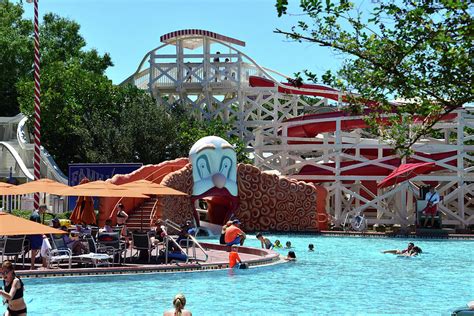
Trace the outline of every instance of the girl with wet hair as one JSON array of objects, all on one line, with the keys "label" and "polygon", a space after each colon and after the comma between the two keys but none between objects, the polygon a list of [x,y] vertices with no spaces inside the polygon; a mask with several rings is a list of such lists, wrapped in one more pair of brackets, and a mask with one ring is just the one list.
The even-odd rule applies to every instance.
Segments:
[{"label": "girl with wet hair", "polygon": [[165,316],[192,316],[192,313],[184,308],[186,304],[186,299],[184,295],[180,293],[175,296],[173,300],[174,310],[167,311],[162,315]]},{"label": "girl with wet hair", "polygon": [[7,309],[4,315],[9,316],[27,316],[27,311],[26,304],[23,297],[24,295],[24,286],[22,280],[17,277],[14,270],[12,263],[9,261],[4,261],[2,265],[3,286],[3,290],[0,290],[0,294],[4,300],[8,304]]}]

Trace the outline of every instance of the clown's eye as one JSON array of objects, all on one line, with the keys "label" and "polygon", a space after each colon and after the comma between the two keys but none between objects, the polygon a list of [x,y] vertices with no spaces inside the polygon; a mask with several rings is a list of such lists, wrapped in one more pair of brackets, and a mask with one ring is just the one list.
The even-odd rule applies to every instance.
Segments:
[{"label": "clown's eye", "polygon": [[201,178],[202,179],[206,178],[210,176],[210,168],[207,156],[202,156],[197,159],[197,164],[198,172]]},{"label": "clown's eye", "polygon": [[220,169],[219,168],[220,173],[224,175],[227,179],[229,176],[230,170],[232,166],[232,160],[228,157],[224,156],[221,160]]}]

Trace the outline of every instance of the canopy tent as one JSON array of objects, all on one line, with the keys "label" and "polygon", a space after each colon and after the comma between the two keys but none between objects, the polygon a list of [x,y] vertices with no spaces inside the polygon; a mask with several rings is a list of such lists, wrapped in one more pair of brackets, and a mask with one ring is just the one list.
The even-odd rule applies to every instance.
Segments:
[{"label": "canopy tent", "polygon": [[18,195],[32,193],[46,193],[59,195],[58,192],[59,191],[69,188],[69,186],[53,180],[45,178],[29,182],[16,186],[8,188],[8,195]]},{"label": "canopy tent", "polygon": [[376,186],[379,188],[381,188],[397,184],[406,181],[415,177],[421,174],[427,174],[437,165],[433,162],[427,162],[423,163],[416,163],[402,164],[394,170]]},{"label": "canopy tent", "polygon": [[143,194],[154,195],[176,195],[187,196],[188,194],[178,190],[168,187],[164,185],[155,183],[147,180],[139,180],[120,185],[118,186],[120,187],[128,189],[139,192]]},{"label": "canopy tent", "polygon": [[59,195],[74,196],[109,197],[123,197],[144,198],[148,198],[148,196],[129,189],[124,188],[105,181],[100,180],[96,181],[90,182],[78,185],[74,187],[70,187],[67,189],[59,191]]},{"label": "canopy tent", "polygon": [[[70,217],[71,222],[76,223],[74,224],[81,223],[96,225],[96,217],[94,209],[94,202],[92,197],[88,196],[81,196],[77,199],[75,207]],[[80,181],[80,185],[91,182],[86,178]]]},{"label": "canopy tent", "polygon": [[28,235],[56,234],[63,234],[66,232],[44,225],[35,222],[0,211],[0,236]]}]

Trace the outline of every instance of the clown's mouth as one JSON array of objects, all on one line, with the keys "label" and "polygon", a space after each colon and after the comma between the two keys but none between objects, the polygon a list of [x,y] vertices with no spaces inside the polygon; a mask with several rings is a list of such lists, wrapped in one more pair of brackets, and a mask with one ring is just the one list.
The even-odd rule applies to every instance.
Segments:
[{"label": "clown's mouth", "polygon": [[[238,206],[238,197],[232,196],[226,188],[220,188],[214,187],[209,190],[198,196],[193,196],[194,201],[202,200],[206,202],[207,206],[207,212],[201,209],[203,212],[207,214],[206,219],[209,223],[220,225],[224,225],[227,220],[229,220]],[[198,212],[195,208],[195,215],[196,221],[199,225],[199,217]],[[199,203],[194,203],[195,206]]]}]

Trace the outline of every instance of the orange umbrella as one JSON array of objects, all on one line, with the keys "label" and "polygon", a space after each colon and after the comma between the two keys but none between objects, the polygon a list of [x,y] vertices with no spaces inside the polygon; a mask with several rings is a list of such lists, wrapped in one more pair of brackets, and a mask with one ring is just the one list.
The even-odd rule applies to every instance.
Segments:
[{"label": "orange umbrella", "polygon": [[10,184],[2,182],[0,182],[0,195],[10,195],[11,190],[14,186]]},{"label": "orange umbrella", "polygon": [[7,194],[14,195],[18,195],[22,194],[35,193],[39,192],[59,195],[58,192],[65,189],[70,188],[69,186],[50,179],[43,178],[38,180],[29,182],[21,185],[15,186],[13,188],[9,188],[9,193]]},{"label": "orange umbrella", "polygon": [[63,234],[66,232],[44,225],[19,217],[0,211],[0,236],[28,235],[56,234]]},{"label": "orange umbrella", "polygon": [[96,217],[94,209],[94,202],[92,197],[86,196],[79,196],[76,202],[76,205],[70,217],[71,222],[75,223],[75,224],[79,223],[83,223],[91,225],[96,225]]},{"label": "orange umbrella", "polygon": [[[120,187],[124,187],[128,189],[136,191],[144,194],[155,195],[163,195],[188,196],[188,194],[163,185],[159,184],[146,180],[139,180],[120,185]],[[143,227],[143,209],[140,215],[141,215],[141,227]]]},{"label": "orange umbrella", "polygon": [[159,184],[146,180],[139,180],[120,185],[120,187],[125,188],[145,194],[154,195],[180,195],[187,196],[188,194],[178,190]]},{"label": "orange umbrella", "polygon": [[58,195],[73,196],[85,196],[108,197],[125,197],[144,198],[148,198],[148,196],[139,193],[135,191],[129,190],[113,184],[109,182],[99,180],[95,181],[78,185],[74,187],[70,187],[66,190],[58,191]]},{"label": "orange umbrella", "polygon": [[[91,196],[84,197],[86,196],[82,196],[77,199],[75,208],[71,214],[70,218],[71,222],[76,223],[96,224],[96,218],[94,210],[94,202]],[[89,179],[85,178],[80,182],[80,184],[90,183]]]}]

